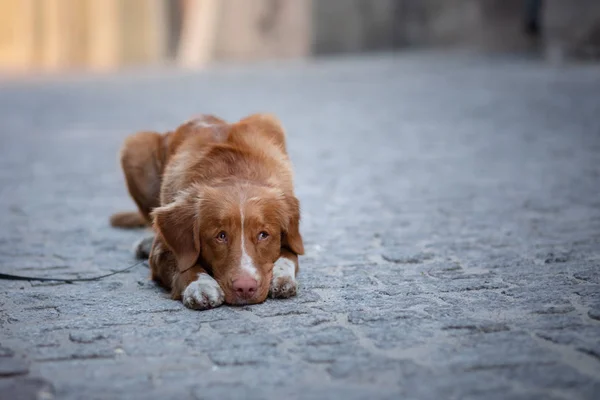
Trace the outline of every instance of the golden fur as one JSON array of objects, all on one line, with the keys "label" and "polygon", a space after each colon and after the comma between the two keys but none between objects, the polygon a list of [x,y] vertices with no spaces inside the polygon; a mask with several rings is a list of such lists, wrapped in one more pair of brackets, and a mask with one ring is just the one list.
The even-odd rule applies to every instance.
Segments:
[{"label": "golden fur", "polygon": [[[255,114],[232,124],[213,116],[200,116],[165,134],[153,132],[140,132],[126,138],[120,156],[128,190],[138,207],[140,213],[119,213],[111,216],[111,225],[121,227],[136,227],[151,223],[156,234],[149,257],[152,278],[171,291],[172,298],[181,299],[184,289],[201,274],[210,274],[222,288],[227,304],[261,303],[268,296],[274,262],[282,257],[292,260],[298,271],[298,256],[304,253],[302,238],[299,231],[300,212],[298,199],[294,195],[292,170],[286,149],[285,135],[278,120],[271,115]],[[249,257],[258,272],[256,293],[250,299],[240,299],[231,284],[245,273],[240,264],[243,251]]]}]

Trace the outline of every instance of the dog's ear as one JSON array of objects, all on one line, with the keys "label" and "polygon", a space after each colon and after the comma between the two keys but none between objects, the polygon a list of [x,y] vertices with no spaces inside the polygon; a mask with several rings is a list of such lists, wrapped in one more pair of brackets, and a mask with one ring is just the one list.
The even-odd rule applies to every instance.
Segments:
[{"label": "dog's ear", "polygon": [[256,113],[248,116],[239,121],[235,126],[239,127],[242,126],[250,126],[257,130],[264,137],[269,139],[283,150],[287,155],[286,144],[286,135],[281,123],[275,115],[264,113]]},{"label": "dog's ear", "polygon": [[298,255],[304,255],[304,250],[303,241],[299,230],[300,222],[300,206],[299,201],[296,197],[288,195],[286,197],[286,201],[288,205],[288,222],[287,226],[284,230],[282,240],[282,246],[287,248]]},{"label": "dog's ear", "polygon": [[165,206],[159,207],[153,210],[152,214],[154,226],[176,258],[179,271],[184,271],[195,265],[199,257],[201,250],[201,245],[199,227],[199,215],[200,201],[192,199],[191,196],[179,197],[176,201]]}]

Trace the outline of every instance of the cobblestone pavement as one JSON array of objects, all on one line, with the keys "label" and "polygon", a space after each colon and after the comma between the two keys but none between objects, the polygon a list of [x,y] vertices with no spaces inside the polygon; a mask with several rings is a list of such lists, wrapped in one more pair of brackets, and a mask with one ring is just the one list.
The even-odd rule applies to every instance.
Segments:
[{"label": "cobblestone pavement", "polygon": [[238,399],[242,398],[441,399],[598,399],[600,386],[600,70],[597,65],[548,66],[532,60],[434,53],[408,54],[290,64],[269,64],[243,69],[229,67],[200,74],[150,71],[92,78],[76,77],[0,85],[0,271],[41,276],[82,277],[109,272],[132,263],[131,244],[147,232],[114,230],[108,226],[108,216],[115,211],[133,209],[115,158],[125,135],[142,128],[168,129],[198,112],[213,112],[232,120],[263,109],[277,113],[286,126],[303,212],[303,233],[308,254],[301,259],[300,292],[297,298],[241,308],[223,307],[203,313],[186,309],[150,281],[145,266],[98,282],[59,284],[0,281],[0,398],[61,399]]}]

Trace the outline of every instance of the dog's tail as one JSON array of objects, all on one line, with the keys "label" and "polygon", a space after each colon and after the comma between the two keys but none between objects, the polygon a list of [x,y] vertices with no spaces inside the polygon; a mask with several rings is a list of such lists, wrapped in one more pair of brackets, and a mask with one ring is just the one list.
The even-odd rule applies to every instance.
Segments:
[{"label": "dog's tail", "polygon": [[148,221],[137,211],[132,211],[128,212],[121,212],[113,214],[110,218],[110,224],[114,227],[127,229],[138,228],[146,227],[150,225]]}]

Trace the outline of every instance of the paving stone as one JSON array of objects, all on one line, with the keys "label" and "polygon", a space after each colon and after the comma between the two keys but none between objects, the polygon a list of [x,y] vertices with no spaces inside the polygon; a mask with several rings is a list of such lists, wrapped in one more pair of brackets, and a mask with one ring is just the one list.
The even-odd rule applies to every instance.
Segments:
[{"label": "paving stone", "polygon": [[600,261],[600,72],[595,64],[566,64],[558,69],[535,60],[432,52],[343,58],[302,63],[216,68],[201,72],[149,71],[0,83],[0,208],[0,272],[40,276],[85,277],[105,274],[133,264],[132,243],[149,234],[148,230],[116,230],[107,224],[110,213],[134,208],[115,158],[126,135],[145,128],[166,131],[195,114],[208,111],[232,120],[259,110],[275,112],[285,125],[301,206],[306,255],[300,258],[299,296],[246,307],[225,307],[199,312],[187,309],[150,280],[147,265],[102,280],[70,284],[0,281],[0,393],[11,398],[104,399],[108,398],[297,399],[595,399],[600,388]]},{"label": "paving stone", "polygon": [[391,250],[383,253],[383,258],[388,261],[401,264],[419,264],[431,259],[435,256],[433,253],[426,252],[412,253],[406,253],[400,250]]},{"label": "paving stone", "polygon": [[337,340],[333,343],[321,344],[317,345],[305,346],[293,349],[294,352],[306,362],[319,364],[332,363],[343,358],[360,356],[365,357],[369,355],[368,351],[358,344],[349,342],[341,342]]},{"label": "paving stone", "polygon": [[599,320],[600,322],[600,303],[591,306],[588,312],[588,316],[593,319],[595,320]]},{"label": "paving stone", "polygon": [[0,392],[5,398],[13,400],[51,400],[55,398],[55,392],[52,384],[44,379],[38,378],[16,378],[18,379],[7,381],[0,381]]},{"label": "paving stone", "polygon": [[560,389],[566,392],[577,394],[583,398],[587,398],[591,399],[598,394],[600,387],[600,383],[581,373],[575,369],[555,364],[543,364],[541,365],[525,365],[507,368],[500,368],[496,370],[498,374],[512,380],[519,381],[528,386],[548,388],[549,389]]},{"label": "paving stone", "polygon": [[0,357],[12,357],[14,354],[14,352],[10,349],[6,347],[0,346]]},{"label": "paving stone", "polygon": [[69,334],[69,339],[74,342],[81,343],[93,343],[99,340],[107,339],[107,337],[104,333],[100,332],[86,331],[88,332],[73,332]]},{"label": "paving stone", "polygon": [[25,360],[21,358],[15,357],[0,357],[0,377],[5,377],[19,375],[27,374],[29,371],[29,363]]},{"label": "paving stone", "polygon": [[355,334],[349,329],[337,326],[331,327],[324,327],[317,330],[313,330],[310,334],[298,341],[298,345],[303,346],[316,346],[338,344],[342,344],[355,341],[357,338]]},{"label": "paving stone", "polygon": [[361,358],[357,356],[350,357],[341,357],[326,369],[334,379],[347,379],[354,382],[377,384],[391,384],[389,383],[401,384],[415,378],[426,380],[430,375],[427,369],[416,364],[411,360],[397,360],[380,357],[371,357]]}]

